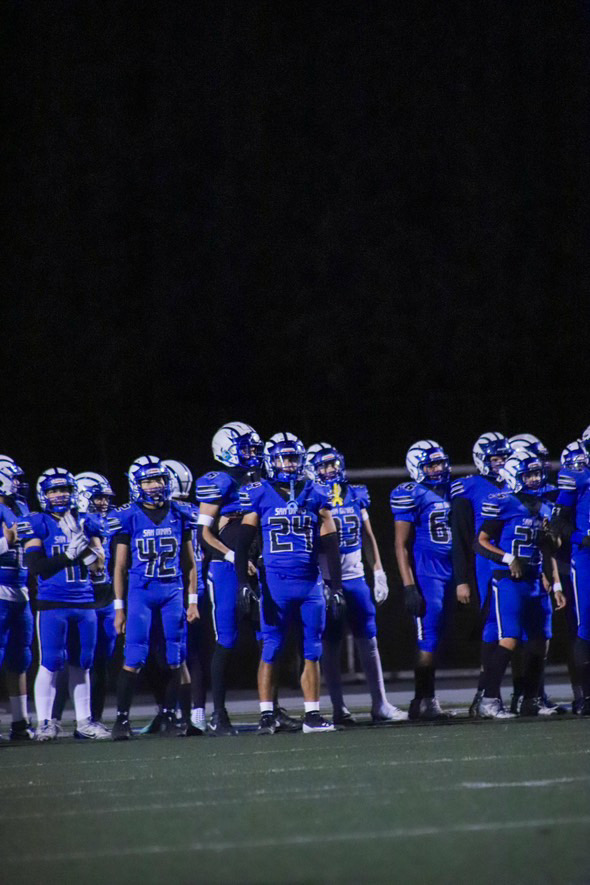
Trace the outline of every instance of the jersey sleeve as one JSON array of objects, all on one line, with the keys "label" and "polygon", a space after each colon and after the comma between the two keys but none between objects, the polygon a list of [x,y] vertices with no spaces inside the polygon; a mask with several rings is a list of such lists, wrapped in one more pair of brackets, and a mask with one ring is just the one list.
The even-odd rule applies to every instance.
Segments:
[{"label": "jersey sleeve", "polygon": [[213,471],[208,473],[197,479],[195,487],[195,496],[198,503],[221,504],[226,496],[231,487],[232,481],[228,475],[222,472]]},{"label": "jersey sleeve", "polygon": [[44,523],[43,516],[41,513],[31,513],[25,518],[18,522],[17,527],[19,538],[25,543],[35,538],[43,541],[48,533]]},{"label": "jersey sleeve", "polygon": [[16,518],[8,508],[1,504],[0,505],[0,525],[5,525],[9,528],[13,526],[16,520]]},{"label": "jersey sleeve", "polygon": [[482,503],[482,516],[485,521],[502,519],[502,507],[500,503],[489,500],[484,500]]},{"label": "jersey sleeve", "polygon": [[89,539],[95,537],[104,538],[106,534],[104,519],[96,514],[86,514],[81,521],[85,536]]},{"label": "jersey sleeve", "polygon": [[391,492],[390,499],[390,506],[393,514],[396,521],[405,521],[415,523],[416,507],[416,501],[414,493],[416,487],[414,483],[403,483],[397,487]]},{"label": "jersey sleeve", "polygon": [[314,504],[314,509],[318,511],[324,509],[331,510],[333,508],[330,491],[325,487],[314,482],[312,490],[312,493],[310,497]]},{"label": "jersey sleeve", "polygon": [[255,482],[244,485],[240,488],[239,492],[240,508],[245,512],[255,512],[260,513],[260,504],[263,493],[263,488],[261,482]]},{"label": "jersey sleeve", "polygon": [[465,478],[458,478],[460,479],[453,480],[450,487],[450,491],[451,499],[459,497],[466,497],[468,492],[467,483]]},{"label": "jersey sleeve", "polygon": [[362,510],[363,509],[369,509],[371,502],[370,495],[368,489],[366,485],[353,485],[352,488],[354,492],[355,498]]}]

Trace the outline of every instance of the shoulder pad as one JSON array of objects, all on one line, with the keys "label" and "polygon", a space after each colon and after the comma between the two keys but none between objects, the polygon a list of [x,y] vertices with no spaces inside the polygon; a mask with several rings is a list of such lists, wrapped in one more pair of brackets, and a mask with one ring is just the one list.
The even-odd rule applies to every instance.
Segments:
[{"label": "shoulder pad", "polygon": [[392,490],[390,497],[390,506],[398,510],[406,510],[413,509],[416,504],[414,493],[418,484],[411,482],[401,484]]},{"label": "shoulder pad", "polygon": [[24,520],[16,522],[17,534],[19,540],[28,540],[35,536],[35,535],[32,523],[30,519],[26,519]]},{"label": "shoulder pad", "polygon": [[215,502],[224,496],[234,483],[234,480],[226,473],[220,471],[218,472],[211,472],[198,479],[195,486],[195,496],[197,501],[201,503]]},{"label": "shoulder pad", "polygon": [[570,491],[575,491],[577,488],[577,484],[575,478],[570,473],[560,472],[558,475],[557,482],[558,488],[563,490]]},{"label": "shoulder pad", "polygon": [[122,531],[122,524],[120,518],[114,515],[106,517],[106,526],[108,534],[114,534],[118,533]]}]

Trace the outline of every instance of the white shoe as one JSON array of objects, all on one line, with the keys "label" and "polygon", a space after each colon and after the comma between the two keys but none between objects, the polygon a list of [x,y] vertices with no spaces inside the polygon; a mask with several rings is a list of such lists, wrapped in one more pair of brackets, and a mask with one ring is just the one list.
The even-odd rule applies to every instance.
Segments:
[{"label": "white shoe", "polygon": [[58,736],[56,723],[52,720],[45,720],[39,724],[35,732],[35,741],[47,741],[56,740]]},{"label": "white shoe", "polygon": [[408,718],[408,713],[395,706],[388,703],[377,711],[371,713],[371,718],[373,723],[376,724],[399,721],[406,721]]},{"label": "white shoe", "polygon": [[516,718],[514,714],[505,710],[502,701],[498,698],[489,698],[483,697],[479,704],[478,711],[478,715],[480,718],[491,719],[507,719]]},{"label": "white shoe", "polygon": [[111,738],[111,733],[102,723],[93,721],[90,718],[77,725],[77,726],[74,732],[74,738],[82,740],[106,740]]}]

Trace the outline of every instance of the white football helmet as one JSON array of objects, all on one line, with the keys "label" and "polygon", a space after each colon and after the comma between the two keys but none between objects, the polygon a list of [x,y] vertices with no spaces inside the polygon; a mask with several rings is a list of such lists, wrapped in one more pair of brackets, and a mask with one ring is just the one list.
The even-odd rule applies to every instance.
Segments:
[{"label": "white football helmet", "polygon": [[[448,482],[450,478],[450,465],[448,456],[444,450],[436,441],[425,439],[414,443],[408,450],[406,457],[406,469],[415,482],[430,485],[439,485]],[[423,468],[438,465],[442,464],[442,470],[433,475],[427,474]]]},{"label": "white football helmet", "polygon": [[[160,505],[171,498],[171,475],[169,471],[157,456],[147,455],[136,458],[128,470],[129,492],[131,502],[142,502],[150,504]],[[163,477],[166,483],[154,492],[146,492],[141,485],[142,481]]]},{"label": "white football helmet", "polygon": [[[325,442],[321,442],[308,447],[305,458],[305,471],[307,476],[315,482],[322,483],[342,483],[346,482],[346,472],[344,459],[341,453],[334,447]],[[327,479],[325,472],[328,465],[334,468],[335,472]]]},{"label": "white football helmet", "polygon": [[[99,512],[93,500],[96,496],[110,499],[114,498],[114,493],[107,478],[100,474],[90,471],[86,471],[75,475],[78,497],[78,508],[80,513],[95,512]],[[111,508],[112,504],[110,500],[106,510]]]},{"label": "white football helmet", "polygon": [[502,457],[506,459],[512,451],[512,447],[506,437],[502,434],[498,432],[488,432],[481,434],[474,445],[472,451],[472,455],[474,463],[479,473],[485,476],[490,474],[498,474],[499,468],[493,471],[491,463],[491,457]]},{"label": "white football helmet", "polygon": [[171,479],[171,497],[179,499],[188,499],[193,481],[193,476],[191,471],[185,463],[171,459],[163,459],[162,464],[166,466],[170,473]]},{"label": "white football helmet", "polygon": [[575,440],[563,449],[560,459],[562,466],[571,470],[578,471],[590,466],[590,457],[584,443],[580,440]]},{"label": "white football helmet", "polygon": [[[77,486],[73,474],[65,468],[57,467],[47,469],[37,478],[36,491],[41,510],[52,513],[64,513],[68,510],[77,507]],[[49,498],[47,493],[54,489],[64,489],[63,493],[58,497]]]},{"label": "white football helmet", "polygon": [[[269,480],[277,482],[289,482],[293,480],[297,481],[305,477],[305,448],[301,440],[293,434],[288,432],[280,432],[273,435],[266,443],[264,447],[264,462],[266,475]],[[293,470],[285,464],[284,460],[286,456],[297,461]]]},{"label": "white football helmet", "polygon": [[509,440],[511,447],[515,450],[524,450],[535,455],[540,459],[544,466],[549,462],[549,453],[546,447],[537,436],[527,433],[513,435]]},{"label": "white football helmet", "polygon": [[[515,493],[523,490],[531,494],[539,492],[543,484],[544,468],[543,463],[538,456],[524,449],[515,449],[508,458],[500,471],[501,478],[504,479],[508,487]],[[527,484],[525,480],[526,474],[539,473],[539,481],[534,485]]]},{"label": "white football helmet", "polygon": [[213,457],[227,467],[234,467],[255,468],[261,465],[263,450],[263,444],[259,435],[251,426],[241,422],[231,422],[222,426],[214,435],[212,441]]}]

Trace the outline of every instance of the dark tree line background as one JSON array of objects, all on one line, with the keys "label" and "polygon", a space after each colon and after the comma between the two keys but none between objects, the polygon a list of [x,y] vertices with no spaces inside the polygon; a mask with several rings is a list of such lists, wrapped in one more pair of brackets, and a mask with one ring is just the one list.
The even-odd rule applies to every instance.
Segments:
[{"label": "dark tree line background", "polygon": [[50,464],[105,471],[123,494],[123,472],[135,456],[147,452],[186,460],[197,473],[208,465],[211,433],[226,420],[247,420],[265,436],[284,428],[300,434],[306,443],[327,438],[345,450],[350,466],[401,464],[409,443],[423,435],[440,439],[456,462],[468,460],[473,440],[485,429],[538,433],[555,455],[590,422],[587,404],[589,127],[588,114],[588,2],[565,0],[410,2],[207,0],[199,2],[23,2],[8,4],[3,30],[5,283],[2,316],[2,451],[16,457],[33,477]]}]

